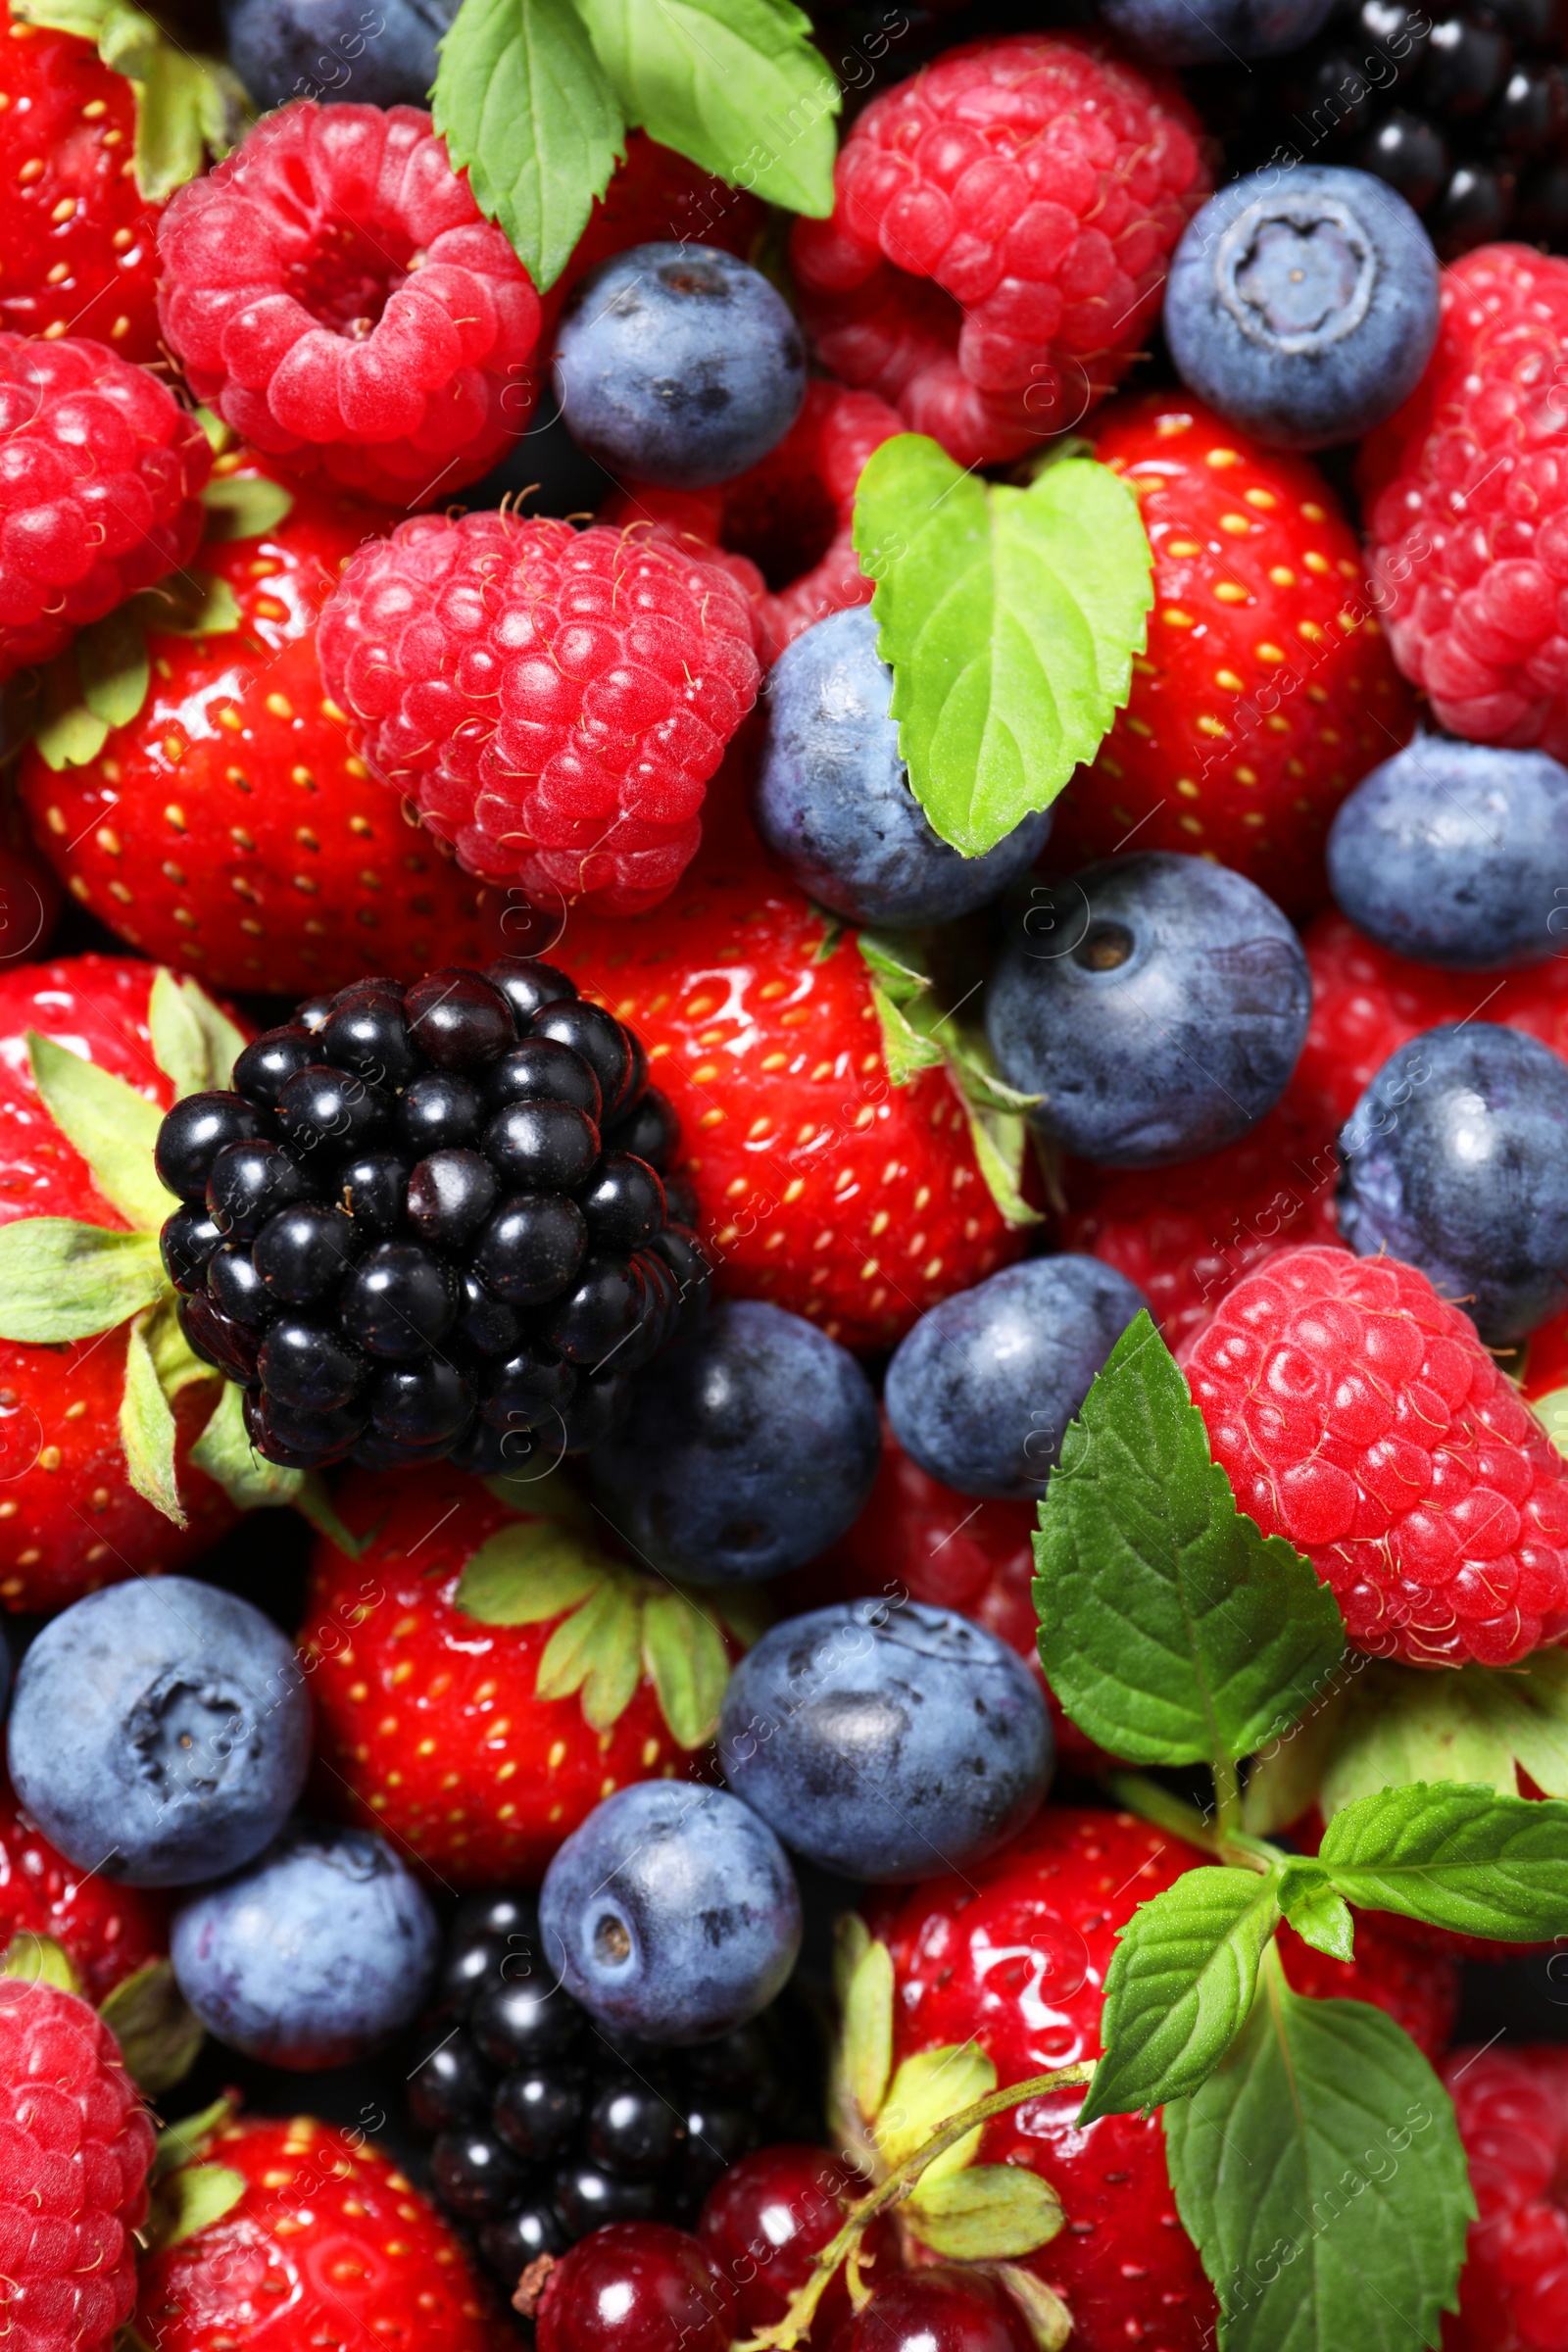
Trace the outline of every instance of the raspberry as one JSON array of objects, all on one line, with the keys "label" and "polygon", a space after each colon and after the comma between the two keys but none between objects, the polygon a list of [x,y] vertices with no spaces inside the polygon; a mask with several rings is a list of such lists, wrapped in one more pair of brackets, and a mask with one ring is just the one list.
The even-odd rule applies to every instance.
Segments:
[{"label": "raspberry", "polygon": [[204,512],[199,495],[210,471],[210,448],[199,426],[151,373],[86,339],[30,339],[0,332],[0,679],[61,651],[74,631],[190,560],[202,535]]},{"label": "raspberry", "polygon": [[1424,1275],[1393,1258],[1359,1259],[1335,1248],[1311,1247],[1280,1253],[1235,1287],[1187,1355],[1188,1381],[1243,1511],[1303,1551],[1335,1594],[1354,1647],[1425,1666],[1512,1663],[1568,1633],[1568,1467],[1484,1347],[1464,1311],[1442,1300]]},{"label": "raspberry", "polygon": [[1396,658],[1406,676],[1428,693],[1440,723],[1461,737],[1568,755],[1568,414],[1562,385],[1568,367],[1568,262],[1522,247],[1492,244],[1469,254],[1444,273],[1439,343],[1421,386],[1362,453],[1373,565],[1388,590],[1387,617]]},{"label": "raspberry", "polygon": [[453,172],[426,112],[301,101],[266,119],[226,161],[172,200],[160,227],[160,320],[195,393],[257,449],[304,474],[321,468],[346,487],[407,508],[427,505],[482,475],[526,424],[536,391],[526,366],[540,330],[539,299],[502,231],[481,218],[466,180]]},{"label": "raspberry", "polygon": [[7,2120],[0,2167],[0,2314],[20,2352],[100,2352],[130,2313],[136,2295],[132,2233],[147,2212],[146,2180],[154,2150],[154,2132],[113,2035],[82,1999],[44,1984],[0,1978],[0,2090]]},{"label": "raspberry", "polygon": [[1459,2284],[1460,2318],[1444,2328],[1446,2352],[1563,2352],[1568,2345],[1568,2219],[1559,2188],[1568,2165],[1568,2050],[1551,2044],[1456,2050],[1443,2073],[1454,2104],[1478,2209]]},{"label": "raspberry", "polygon": [[655,530],[574,529],[564,521],[482,512],[459,519],[417,518],[358,552],[320,619],[317,649],[330,692],[366,725],[366,755],[380,777],[416,802],[426,826],[453,845],[467,871],[513,882],[546,907],[577,900],[616,915],[656,906],[673,887],[698,847],[706,783],[756,696],[760,674],[749,607],[730,574]]},{"label": "raspberry", "polygon": [[1150,79],[1089,39],[1052,33],[961,45],[866,107],[838,155],[832,220],[796,224],[791,259],[821,364],[848,383],[876,390],[964,466],[1016,457],[1041,438],[1076,424],[1122,376],[1158,313],[1166,259],[1211,185],[1195,118],[1171,84]]}]

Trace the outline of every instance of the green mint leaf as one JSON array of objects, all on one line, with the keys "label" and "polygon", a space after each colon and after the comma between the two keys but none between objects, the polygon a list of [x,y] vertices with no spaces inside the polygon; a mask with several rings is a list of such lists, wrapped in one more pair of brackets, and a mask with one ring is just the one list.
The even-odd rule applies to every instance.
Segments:
[{"label": "green mint leaf", "polygon": [[179,1497],[175,1461],[175,1423],[146,1337],[146,1314],[135,1317],[128,1328],[125,1375],[118,1423],[130,1485],[178,1528],[188,1524]]},{"label": "green mint leaf", "polygon": [[116,1232],[64,1218],[20,1219],[0,1228],[0,1338],[24,1344],[48,1345],[92,1337],[114,1328],[160,1298],[167,1283],[155,1239],[144,1234]]},{"label": "green mint leaf", "polygon": [[1165,1345],[1146,1310],[1122,1334],[1069,1430],[1040,1508],[1035,1597],[1041,1621],[1040,1653],[1050,1682],[1074,1722],[1108,1750],[1138,1765],[1236,1761],[1288,1728],[1342,1661],[1345,1634],[1334,1600],[1303,1558],[1238,1510],[1228,1478],[1211,1459],[1203,1422]]},{"label": "green mint leaf", "polygon": [[127,605],[79,632],[74,646],[85,707],[110,729],[128,723],[141,711],[149,688],[151,672],[144,635],[133,610]]},{"label": "green mint leaf", "polygon": [[1331,1957],[1349,1962],[1353,1957],[1353,1918],[1348,1906],[1325,1880],[1307,1883],[1287,1881],[1282,1903],[1290,1924],[1302,1940]]},{"label": "green mint leaf", "polygon": [[1079,2118],[1080,2126],[1107,2114],[1149,2110],[1199,2088],[1220,2063],[1250,2015],[1261,1957],[1280,1916],[1276,1881],[1250,1869],[1219,1867],[1189,1870],[1170,1889],[1139,1906],[1121,1932],[1106,1978],[1101,2031],[1104,2048]]},{"label": "green mint leaf", "polygon": [[455,169],[466,170],[475,200],[485,217],[498,221],[541,292],[559,277],[623,150],[624,115],[572,0],[466,0],[440,47],[440,64],[432,95],[433,118]]},{"label": "green mint leaf", "polygon": [[124,1081],[33,1030],[25,1033],[32,1080],[51,1117],[87,1163],[99,1192],[130,1224],[145,1233],[156,1233],[172,1210],[174,1201],[156,1176],[152,1154],[164,1111]]},{"label": "green mint leaf", "polygon": [[1130,689],[1132,657],[1143,648],[1152,594],[1151,554],[1134,497],[1118,476],[1092,460],[1073,457],[1047,466],[1027,490],[994,485],[961,470],[927,437],[904,433],[875,451],[860,474],[853,535],[863,568],[876,582],[871,608],[879,625],[879,652],[895,672],[891,709],[912,790],[937,833],[967,857],[990,851],[1029,813],[1049,807],[1080,763],[1091,760]]},{"label": "green mint leaf", "polygon": [[1361,1908],[1392,1911],[1459,1933],[1505,1939],[1547,1940],[1568,1929],[1568,1803],[1554,1799],[1533,1800],[1501,1795],[1482,1786],[1416,1784],[1361,1799],[1336,1814],[1327,1827],[1317,1860],[1341,1896]]},{"label": "green mint leaf", "polygon": [[809,20],[788,0],[576,0],[598,55],[630,122],[725,181],[794,212],[826,219],[832,212],[837,117],[842,101],[837,82],[810,39]]},{"label": "green mint leaf", "polygon": [[1180,2218],[1195,2240],[1222,2308],[1220,2343],[1234,2352],[1405,2352],[1439,2345],[1442,2313],[1456,2309],[1456,2281],[1475,2206],[1450,2100],[1425,2057],[1383,2011],[1355,2001],[1306,1999],[1291,1992],[1271,1953],[1252,2017],[1230,2056],[1197,2094],[1163,2109],[1167,2158]]},{"label": "green mint leaf", "polygon": [[1424,1781],[1487,1784],[1501,1793],[1516,1794],[1523,1773],[1550,1797],[1568,1798],[1568,1650],[1547,1647],[1505,1671],[1470,1664],[1441,1674],[1383,1662],[1366,1667],[1354,1684],[1321,1771],[1321,1801],[1326,1816],[1384,1788]]},{"label": "green mint leaf", "polygon": [[168,1958],[149,1961],[114,1988],[100,2005],[100,2015],[119,2042],[128,2072],[147,2098],[156,2098],[182,2079],[194,2063],[204,2039],[204,2031],[180,1992]]},{"label": "green mint leaf", "polygon": [[644,1604],[642,1620],[643,1662],[656,1690],[664,1721],[678,1743],[689,1750],[705,1745],[716,1732],[719,1708],[730,1672],[729,1656],[719,1630],[697,1602],[680,1592],[651,1592]]},{"label": "green mint leaf", "polygon": [[304,1473],[272,1464],[255,1452],[244,1427],[241,1389],[226,1381],[214,1411],[190,1451],[191,1464],[222,1488],[235,1507],[242,1511],[293,1502],[303,1484]]},{"label": "green mint leaf", "polygon": [[29,1931],[23,1931],[13,1937],[0,1958],[0,1975],[31,1983],[41,1983],[81,1996],[81,1982],[67,1952],[56,1940]]},{"label": "green mint leaf", "polygon": [[258,538],[270,533],[291,512],[295,502],[292,494],[277,482],[264,476],[238,473],[211,477],[201,494],[207,516],[204,537],[208,543],[220,543]]},{"label": "green mint leaf", "polygon": [[1032,2253],[1052,2240],[1063,2227],[1063,2211],[1058,2193],[1041,2177],[1018,2166],[971,2166],[948,2178],[930,2181],[923,2177],[902,2209],[913,2235],[934,2252],[957,2261],[997,2261]]}]

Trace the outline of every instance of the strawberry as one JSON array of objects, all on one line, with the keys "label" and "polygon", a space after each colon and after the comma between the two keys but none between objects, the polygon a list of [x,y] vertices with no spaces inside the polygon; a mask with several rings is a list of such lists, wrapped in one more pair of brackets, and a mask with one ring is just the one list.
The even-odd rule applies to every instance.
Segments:
[{"label": "strawberry", "polygon": [[368,968],[406,978],[446,960],[482,962],[475,920],[478,892],[432,838],[410,827],[357,754],[346,717],[325,695],[316,658],[316,617],[356,548],[392,519],[324,489],[285,490],[233,451],[217,461],[208,538],[198,558],[201,605],[188,614],[154,596],[142,600],[152,673],[140,698],[135,638],[126,646],[122,614],[87,635],[118,661],[130,713],[113,727],[72,699],[72,678],[60,680],[54,723],[24,755],[20,790],[37,840],[77,900],[131,946],[198,971],[213,985],[303,995],[348,983]]},{"label": "strawberry", "polygon": [[317,1547],[300,1650],[314,1678],[322,1801],[388,1834],[450,1884],[475,1886],[537,1881],[556,1849],[601,1799],[625,1783],[690,1771],[710,1737],[734,1645],[699,1606],[595,1549],[590,1513],[554,1474],[531,1483],[482,1482],[447,1466],[395,1477],[353,1472],[335,1495],[344,1522],[369,1540],[356,1560],[328,1540]]},{"label": "strawberry", "polygon": [[[168,1904],[161,1892],[118,1884],[74,1865],[45,1838],[17,1797],[8,1780],[0,1775],[0,1950],[45,1937],[62,1951],[84,1997],[100,2005],[119,1987],[165,1957],[168,1946]],[[124,2036],[112,2008],[107,2019]]]},{"label": "strawberry", "polygon": [[1409,737],[1412,708],[1369,602],[1357,543],[1329,486],[1307,461],[1254,445],[1188,397],[1156,392],[1108,412],[1095,453],[1134,487],[1154,556],[1154,595],[1146,655],[1135,660],[1132,694],[1091,766],[1080,771],[1058,805],[1051,856],[1062,867],[1111,854],[1136,834],[1137,847],[1207,855],[1248,874],[1297,918],[1314,912],[1329,896],[1321,852],[1337,806],[1363,775]]},{"label": "strawberry", "polygon": [[[681,1168],[695,1185],[702,1234],[731,1294],[762,1298],[813,1319],[848,1347],[890,1348],[928,1307],[1018,1256],[1031,1210],[1015,1198],[986,1120],[1006,1119],[1008,1148],[1023,1149],[1017,1120],[983,1107],[970,1116],[937,1048],[915,1033],[896,998],[940,1004],[917,974],[869,967],[854,931],[838,931],[797,891],[762,865],[705,851],[664,905],[632,922],[574,916],[569,932],[570,967],[585,996],[598,998],[643,1037],[656,1082],[674,1102],[690,1152]],[[1004,1209],[990,1191],[981,1165],[996,1166]],[[966,1060],[961,1066],[985,1100],[985,1083]]]},{"label": "strawberry", "polygon": [[493,2352],[506,2333],[458,2240],[391,2160],[357,2130],[345,2131],[307,2116],[233,2120],[224,2104],[163,2134],[156,2161],[149,2253],[140,2268],[133,2334],[154,2352],[230,2352],[241,2344],[268,2352]]}]

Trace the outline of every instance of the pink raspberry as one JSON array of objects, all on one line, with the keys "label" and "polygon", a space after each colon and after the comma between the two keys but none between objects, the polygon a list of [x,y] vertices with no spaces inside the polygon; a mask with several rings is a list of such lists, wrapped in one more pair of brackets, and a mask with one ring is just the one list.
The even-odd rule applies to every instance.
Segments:
[{"label": "pink raspberry", "polygon": [[377,775],[416,802],[426,826],[453,845],[467,871],[520,884],[537,905],[584,902],[599,912],[629,913],[654,906],[670,891],[699,846],[705,787],[756,696],[760,676],[750,606],[730,574],[657,529],[574,528],[560,520],[479,511],[457,519],[417,516],[358,551],[318,622],[318,651],[329,692],[365,725],[365,753]]},{"label": "pink raspberry", "polygon": [[256,448],[303,474],[322,469],[349,489],[405,507],[426,506],[482,475],[527,423],[537,389],[528,363],[539,333],[540,306],[531,282],[501,229],[482,220],[466,178],[455,173],[424,111],[297,102],[265,119],[226,161],[173,197],[160,226],[160,322],[196,394]]},{"label": "pink raspberry", "polygon": [[1076,425],[1124,373],[1157,316],[1167,258],[1211,185],[1196,119],[1172,84],[1148,77],[1089,38],[1042,33],[956,47],[869,105],[858,119],[838,157],[832,219],[796,223],[791,260],[820,362],[847,383],[875,390],[964,466],[1017,457],[1039,439]]},{"label": "pink raspberry", "polygon": [[1460,2317],[1444,2328],[1445,2352],[1568,2352],[1568,2216],[1560,2186],[1568,2173],[1568,2050],[1556,2044],[1457,2049],[1443,2071],[1456,2113],[1478,2209],[1460,2280]]},{"label": "pink raspberry", "polygon": [[0,333],[0,679],[61,652],[76,628],[95,619],[191,559],[205,520],[200,494],[210,471],[211,449],[198,423],[152,373],[86,339],[34,339]]},{"label": "pink raspberry", "polygon": [[1470,252],[1444,273],[1439,343],[1422,383],[1396,416],[1369,441],[1362,457],[1373,568],[1388,593],[1385,616],[1396,661],[1408,678],[1426,691],[1441,723],[1459,736],[1568,757],[1568,262],[1521,246],[1492,245]]},{"label": "pink raspberry", "polygon": [[1278,1253],[1232,1289],[1187,1354],[1188,1383],[1241,1506],[1266,1534],[1281,1534],[1306,1555],[1335,1594],[1354,1647],[1419,1665],[1510,1664],[1568,1633],[1568,1468],[1460,1310],[1442,1299],[1424,1275],[1393,1258],[1361,1259],[1336,1248],[1308,1247]]}]

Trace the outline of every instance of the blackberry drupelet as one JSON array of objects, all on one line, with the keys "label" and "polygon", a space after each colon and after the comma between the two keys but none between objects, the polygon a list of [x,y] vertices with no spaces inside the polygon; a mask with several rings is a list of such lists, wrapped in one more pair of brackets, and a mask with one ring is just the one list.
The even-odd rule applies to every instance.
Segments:
[{"label": "blackberry drupelet", "polygon": [[[346,1458],[385,1470],[453,1457],[479,1473],[516,1467],[540,1449],[582,1450],[607,1433],[624,1376],[649,1360],[705,1302],[710,1269],[661,1178],[679,1142],[670,1103],[648,1084],[643,1047],[609,1011],[581,1002],[567,976],[540,963],[506,957],[484,971],[441,970],[408,987],[375,977],[298,1006],[293,1021],[257,1039],[237,1060],[233,1092],[186,1097],[164,1119],[156,1150],[160,1177],[180,1202],[163,1228],[164,1257],[191,1347],[245,1390],[245,1424],[255,1449],[279,1464],[312,1470]],[[473,2157],[472,2195],[484,2196],[484,2158]]]}]

